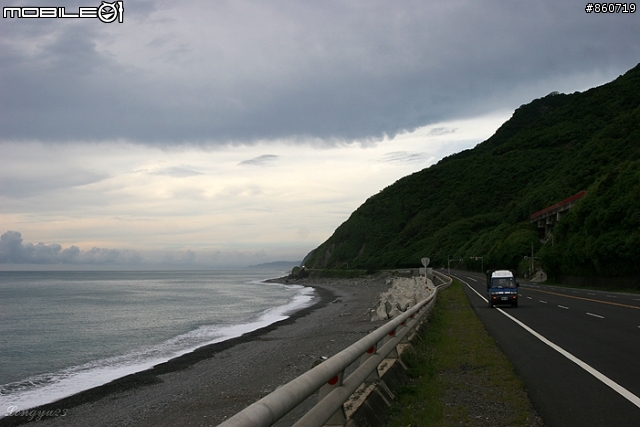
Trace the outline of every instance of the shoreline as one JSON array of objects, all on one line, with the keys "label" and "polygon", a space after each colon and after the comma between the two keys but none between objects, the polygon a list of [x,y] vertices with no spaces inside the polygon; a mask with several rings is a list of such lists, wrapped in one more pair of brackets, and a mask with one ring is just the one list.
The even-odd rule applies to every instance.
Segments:
[{"label": "shoreline", "polygon": [[[190,394],[197,388],[209,388],[205,381],[189,377],[203,365],[213,365],[203,369],[208,372],[221,369],[235,372],[241,380],[235,384],[230,380],[221,388],[236,389],[247,395],[252,395],[233,403],[230,408],[224,410],[225,391],[217,399],[210,396],[206,399],[212,402],[213,406],[207,409],[215,416],[204,416],[205,425],[218,418],[217,424],[274,389],[269,383],[277,382],[279,375],[257,388],[259,381],[251,381],[251,377],[263,375],[259,365],[255,365],[255,360],[260,358],[267,349],[271,351],[271,363],[277,363],[285,359],[270,343],[274,342],[270,335],[297,333],[300,339],[307,338],[304,331],[295,332],[296,325],[303,322],[308,329],[315,322],[308,317],[324,317],[321,312],[332,312],[344,303],[340,298],[346,298],[345,290],[359,291],[358,282],[374,282],[374,279],[329,279],[315,278],[295,280],[285,280],[281,278],[266,280],[280,283],[295,284],[312,287],[317,300],[309,306],[290,314],[288,318],[240,336],[219,343],[209,344],[143,371],[131,374],[100,386],[89,389],[59,400],[24,411],[17,409],[17,413],[0,419],[0,426],[11,426],[22,425],[40,414],[51,414],[51,417],[43,417],[38,421],[39,425],[112,425],[114,411],[120,411],[124,405],[113,406],[111,402],[121,399],[139,401],[134,412],[143,409],[145,419],[154,418],[158,411],[153,405],[161,401],[163,408],[173,413],[180,413],[180,408],[173,407],[169,401],[180,400],[186,394]],[[378,279],[374,292],[367,296],[367,301],[358,301],[361,310],[360,315],[364,314],[362,307],[370,308],[376,300],[370,297],[384,287]],[[127,421],[116,424],[130,426],[145,425],[138,416],[126,416]],[[168,422],[167,417],[161,417],[159,421],[146,425],[184,425],[185,420]],[[340,313],[338,317],[348,322],[351,313]],[[238,357],[238,363],[244,362],[247,366],[233,366],[233,356]],[[314,350],[303,346],[297,349],[299,354]],[[308,366],[303,366],[302,372],[311,367],[313,361],[309,360]],[[294,340],[286,345],[296,347],[298,343]],[[281,385],[293,379],[296,375],[276,385]],[[246,390],[247,386],[257,386],[255,390]],[[322,330],[324,325],[321,319],[319,325]],[[175,392],[176,398],[167,395]],[[166,392],[158,391],[162,388],[167,388]],[[95,422],[94,415],[98,417],[99,422]],[[101,411],[95,411],[96,407],[101,407]],[[8,408],[0,408],[4,412]]]}]

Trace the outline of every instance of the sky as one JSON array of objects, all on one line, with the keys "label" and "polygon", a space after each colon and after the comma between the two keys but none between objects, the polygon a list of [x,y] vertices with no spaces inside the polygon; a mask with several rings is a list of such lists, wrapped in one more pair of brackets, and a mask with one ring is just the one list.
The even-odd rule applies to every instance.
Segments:
[{"label": "sky", "polygon": [[[585,4],[570,0],[509,1],[433,0],[429,1],[323,0],[236,0],[173,2],[161,0],[123,0],[123,12],[110,24],[95,18],[0,18],[0,269],[121,268],[231,268],[282,260],[298,261],[329,237],[363,202],[397,180],[486,140],[519,106],[554,91],[573,93],[610,82],[640,62],[640,13],[585,13]],[[80,7],[100,7],[99,1],[1,0],[2,7],[65,7],[65,14],[77,14]]]}]

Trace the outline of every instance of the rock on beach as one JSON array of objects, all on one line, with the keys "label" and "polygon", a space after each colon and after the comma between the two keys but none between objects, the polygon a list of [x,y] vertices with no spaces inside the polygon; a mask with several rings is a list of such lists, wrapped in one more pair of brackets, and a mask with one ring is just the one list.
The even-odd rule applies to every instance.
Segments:
[{"label": "rock on beach", "polygon": [[370,313],[372,321],[391,319],[397,316],[411,307],[430,296],[435,291],[435,287],[432,281],[423,277],[413,277],[409,278],[400,277],[387,279],[387,284],[391,287],[388,291],[381,293],[375,306]]}]

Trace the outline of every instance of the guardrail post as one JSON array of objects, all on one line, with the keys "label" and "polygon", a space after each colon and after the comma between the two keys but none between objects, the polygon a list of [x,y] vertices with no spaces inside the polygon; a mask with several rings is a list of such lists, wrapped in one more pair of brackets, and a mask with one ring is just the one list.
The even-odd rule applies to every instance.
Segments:
[{"label": "guardrail post", "polygon": [[[408,327],[407,323],[411,322],[413,320],[414,316],[412,314],[406,321],[402,323],[399,329],[400,332],[403,329]],[[410,342],[409,339],[410,331],[401,339],[400,343],[403,344],[407,344]]]},{"label": "guardrail post", "polygon": [[[423,322],[422,318],[424,315],[423,311],[426,309],[422,308],[408,318],[406,321],[411,327],[409,332],[405,335],[401,341],[402,344],[406,344],[410,343],[420,327],[422,322]],[[418,321],[415,321],[417,317]]]},{"label": "guardrail post", "polygon": [[[387,406],[391,406],[391,402],[394,400],[394,395],[384,381],[380,375],[377,367],[371,371],[371,372],[363,383],[369,385],[373,384],[377,384],[378,387],[374,389],[380,396],[387,405]],[[371,357],[377,354],[379,345],[381,343],[377,343],[377,344],[369,348],[366,353],[361,356],[360,362],[361,366],[367,360]]]},{"label": "guardrail post", "polygon": [[[375,355],[378,351],[379,343],[378,343],[371,347],[362,355],[360,360],[360,364],[362,364],[371,357]],[[376,367],[369,375],[364,382],[370,384],[381,380],[379,373]]]},{"label": "guardrail post", "polygon": [[[319,389],[319,397],[318,401],[320,402],[329,394],[338,387],[342,386],[343,382],[344,374],[344,370],[331,379],[324,385]],[[344,426],[347,420],[346,414],[344,409],[344,405],[341,405],[340,407],[331,417],[324,425],[340,426]]]},{"label": "guardrail post", "polygon": [[[397,328],[393,330],[384,338],[383,342],[383,345],[394,338],[397,332]],[[394,347],[388,355],[387,358],[396,359],[399,357],[398,350],[397,352],[397,347]]]}]

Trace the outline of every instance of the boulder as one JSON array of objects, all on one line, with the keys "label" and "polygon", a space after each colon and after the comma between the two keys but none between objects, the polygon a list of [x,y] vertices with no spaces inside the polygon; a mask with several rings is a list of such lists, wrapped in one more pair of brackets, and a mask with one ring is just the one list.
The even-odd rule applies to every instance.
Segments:
[{"label": "boulder", "polygon": [[435,287],[431,281],[422,277],[412,277],[410,278],[402,277],[392,279],[389,283],[391,286],[389,290],[380,295],[375,307],[370,312],[372,321],[390,319],[397,316],[428,297],[435,291]]}]

